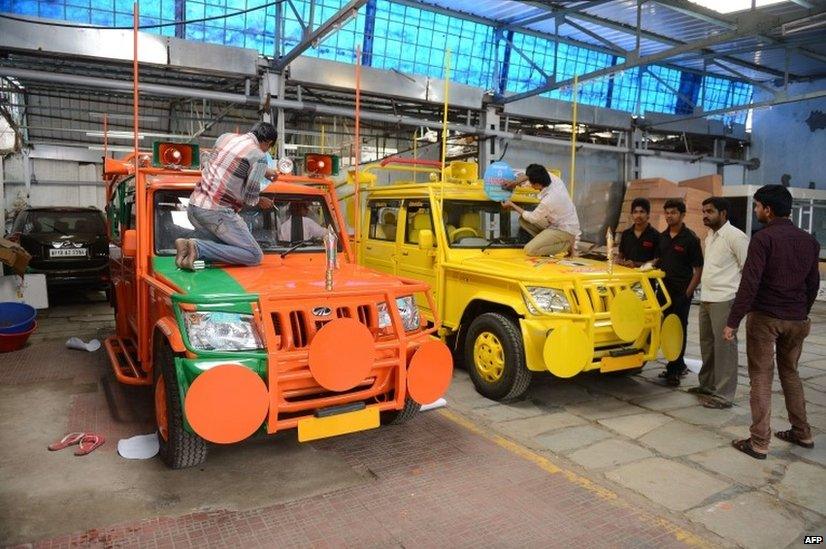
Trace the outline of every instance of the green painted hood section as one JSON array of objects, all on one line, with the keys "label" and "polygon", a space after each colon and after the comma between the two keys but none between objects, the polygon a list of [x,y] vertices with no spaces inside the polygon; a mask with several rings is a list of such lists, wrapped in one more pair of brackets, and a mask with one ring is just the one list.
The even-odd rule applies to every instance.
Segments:
[{"label": "green painted hood section", "polygon": [[179,269],[175,266],[175,257],[153,257],[153,271],[167,279],[178,288],[182,294],[193,297],[200,295],[215,294],[236,294],[241,295],[250,293],[238,283],[236,279],[230,275],[222,268],[212,267],[192,272]]}]

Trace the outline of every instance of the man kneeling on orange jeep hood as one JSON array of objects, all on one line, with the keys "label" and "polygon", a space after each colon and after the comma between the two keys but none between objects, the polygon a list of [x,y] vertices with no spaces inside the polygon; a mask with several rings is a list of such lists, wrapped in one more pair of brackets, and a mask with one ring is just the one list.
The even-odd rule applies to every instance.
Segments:
[{"label": "man kneeling on orange jeep hood", "polygon": [[278,137],[274,125],[264,122],[258,122],[248,132],[240,135],[228,133],[219,136],[214,149],[204,164],[201,177],[191,195],[188,210],[188,218],[196,230],[197,238],[176,240],[176,265],[180,268],[192,270],[196,259],[200,259],[236,265],[259,265],[264,254],[238,212],[246,206],[270,209],[274,206],[272,200],[259,196],[261,178],[273,180],[278,173],[268,167],[265,152],[272,147]]}]

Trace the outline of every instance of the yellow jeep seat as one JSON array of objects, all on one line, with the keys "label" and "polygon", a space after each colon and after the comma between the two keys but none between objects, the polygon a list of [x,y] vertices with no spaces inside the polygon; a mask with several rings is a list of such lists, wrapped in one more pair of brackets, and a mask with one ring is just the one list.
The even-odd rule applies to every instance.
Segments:
[{"label": "yellow jeep seat", "polygon": [[378,224],[377,223],[375,237],[380,239],[391,240],[395,240],[397,223],[397,217],[395,213],[391,211],[385,211],[382,216],[382,222]]},{"label": "yellow jeep seat", "polygon": [[460,216],[460,228],[453,228],[449,225],[448,232],[448,237],[451,243],[455,242],[455,235],[458,234],[463,238],[469,236],[469,233],[477,237],[482,234],[480,216],[478,212],[466,212]]},{"label": "yellow jeep seat", "polygon": [[411,219],[409,233],[409,242],[418,244],[419,240],[419,232],[422,230],[433,230],[430,214],[423,212],[417,212]]}]

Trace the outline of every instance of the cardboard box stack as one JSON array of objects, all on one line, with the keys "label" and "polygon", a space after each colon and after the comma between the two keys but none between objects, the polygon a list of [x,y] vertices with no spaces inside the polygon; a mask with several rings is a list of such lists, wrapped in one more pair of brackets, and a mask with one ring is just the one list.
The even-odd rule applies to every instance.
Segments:
[{"label": "cardboard box stack", "polygon": [[1,238],[0,239],[0,262],[10,267],[12,271],[19,275],[23,275],[29,263],[31,256],[17,243]]},{"label": "cardboard box stack", "polygon": [[664,215],[664,203],[671,198],[682,198],[686,204],[685,224],[698,235],[701,240],[705,238],[707,230],[702,221],[702,201],[711,196],[721,196],[722,178],[718,175],[712,175],[683,181],[678,184],[664,178],[651,178],[630,181],[627,186],[617,229],[617,233],[627,228],[632,224],[630,211],[632,201],[639,197],[647,198],[651,203],[651,214],[650,221],[653,227],[660,231],[664,231],[667,227]]}]

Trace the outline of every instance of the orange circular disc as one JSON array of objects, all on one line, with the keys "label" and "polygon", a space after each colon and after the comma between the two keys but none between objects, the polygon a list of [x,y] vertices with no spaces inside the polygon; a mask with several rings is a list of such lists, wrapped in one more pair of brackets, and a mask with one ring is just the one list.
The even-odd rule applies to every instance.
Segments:
[{"label": "orange circular disc", "polygon": [[452,379],[453,363],[451,352],[445,344],[440,341],[428,341],[417,349],[408,367],[407,378],[407,387],[411,398],[421,405],[432,403],[444,395],[448,388]]},{"label": "orange circular disc", "polygon": [[269,398],[266,385],[256,373],[245,367],[227,364],[214,367],[200,374],[194,381],[187,392],[185,400],[185,412],[190,425],[197,434],[210,442],[227,444],[238,442],[252,435],[263,423],[269,407]]},{"label": "orange circular disc", "polygon": [[309,369],[318,384],[331,391],[346,391],[356,386],[368,377],[375,361],[374,339],[370,330],[354,319],[342,318],[330,322],[323,326],[314,337],[309,349]]}]

